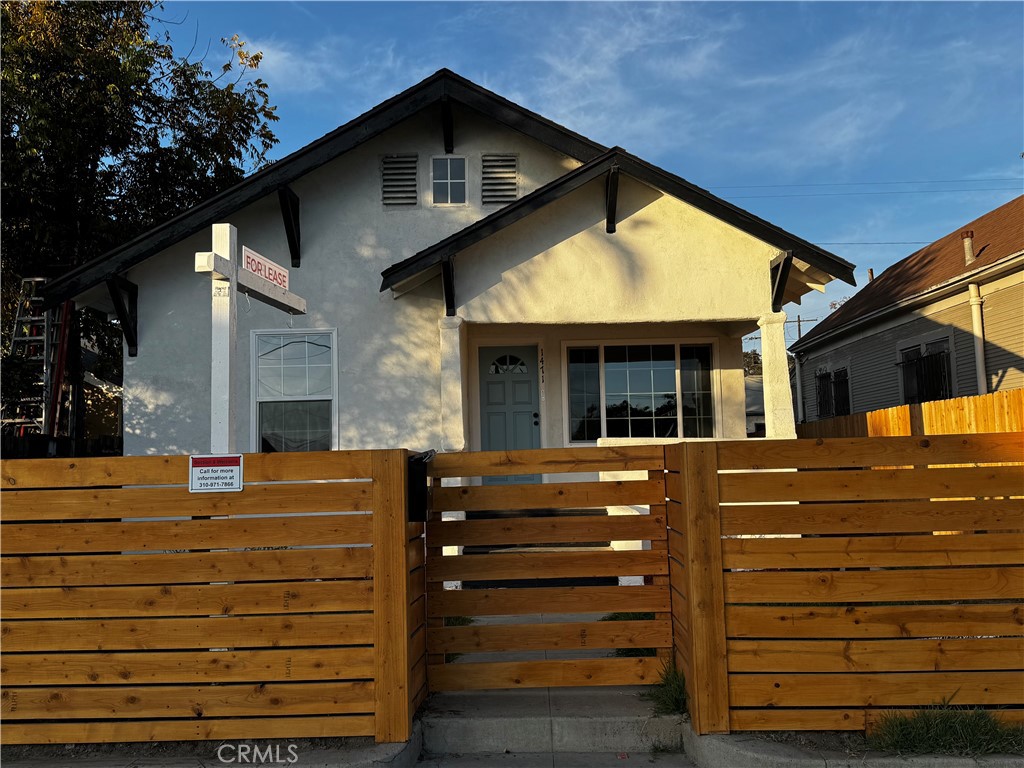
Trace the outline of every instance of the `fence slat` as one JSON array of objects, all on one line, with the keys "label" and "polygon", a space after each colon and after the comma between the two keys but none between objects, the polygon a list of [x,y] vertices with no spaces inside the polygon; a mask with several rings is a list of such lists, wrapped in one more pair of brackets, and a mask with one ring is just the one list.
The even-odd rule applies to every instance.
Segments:
[{"label": "fence slat", "polygon": [[199,552],[166,554],[120,555],[26,556],[0,558],[0,570],[5,588],[31,586],[135,585],[189,583],[275,581],[314,579],[365,578],[372,576],[372,551],[368,548],[350,548],[224,552]]},{"label": "fence slat", "polygon": [[722,541],[725,568],[752,569],[860,567],[1009,565],[1024,562],[1024,538],[1018,533],[940,536],[928,535],[800,538],[726,539]]},{"label": "fence slat", "polygon": [[855,470],[824,470],[809,472],[760,472],[720,475],[721,503],[796,501],[813,501],[974,497],[982,490],[988,496],[1024,496],[1024,466],[993,466],[931,469]]},{"label": "fence slat", "polygon": [[439,665],[429,666],[428,673],[431,690],[470,690],[549,687],[592,686],[598,680],[604,685],[636,685],[649,683],[658,679],[660,672],[660,663],[657,659],[641,657],[545,661],[498,662]]},{"label": "fence slat", "polygon": [[461,477],[502,476],[545,473],[565,473],[664,469],[664,450],[662,446],[629,446],[546,449],[511,451],[487,451],[467,453],[438,453],[431,463],[430,474],[434,477]]},{"label": "fence slat", "polygon": [[732,707],[768,706],[787,707],[840,706],[929,706],[955,695],[955,703],[967,705],[991,705],[1018,704],[1021,696],[1021,672],[961,672],[946,672],[827,674],[730,674],[729,679],[729,693]]},{"label": "fence slat", "polygon": [[582,613],[628,611],[655,612],[670,610],[668,587],[644,586],[620,587],[574,587],[518,589],[451,590],[431,594],[427,604],[428,617],[453,616],[518,615],[541,613]]},{"label": "fence slat", "polygon": [[24,651],[80,651],[167,650],[193,648],[243,648],[372,644],[372,613],[326,614],[290,614],[282,616],[221,616],[202,618],[39,620],[4,621],[0,627],[5,653]]},{"label": "fence slat", "polygon": [[651,620],[634,621],[606,621],[570,623],[495,625],[474,625],[463,627],[432,628],[427,631],[427,643],[430,653],[471,653],[539,650],[579,650],[625,648],[646,648],[669,647],[671,643],[671,628],[668,622]]},{"label": "fence slat", "polygon": [[811,730],[822,731],[860,731],[865,729],[865,710],[861,709],[731,709],[730,714],[730,726],[732,730],[749,731]]},{"label": "fence slat", "polygon": [[123,617],[297,613],[329,611],[367,611],[373,607],[373,586],[370,580],[324,582],[278,582],[270,589],[263,584],[114,587],[30,588],[5,590],[0,612],[3,619],[57,617],[74,618]]},{"label": "fence slat", "polygon": [[668,562],[662,552],[642,551],[616,551],[612,552],[542,552],[521,552],[505,554],[487,554],[454,556],[435,558],[427,570],[427,581],[462,581],[520,579],[543,579],[612,576],[639,576],[668,573]]},{"label": "fence slat", "polygon": [[729,637],[745,638],[883,638],[953,636],[1024,636],[1024,604],[997,604],[864,606],[816,606],[812,608],[793,606],[726,606],[726,621]]},{"label": "fence slat", "polygon": [[483,520],[434,521],[427,523],[427,537],[432,546],[470,546],[510,544],[576,543],[659,539],[665,537],[665,515],[582,515],[570,516],[521,517]]},{"label": "fence slat", "polygon": [[968,638],[841,641],[815,640],[802,641],[728,640],[730,672],[853,672],[1005,670],[1024,669],[1024,638],[979,638]]},{"label": "fence slat", "polygon": [[434,488],[433,507],[435,511],[446,510],[486,511],[516,509],[547,509],[602,507],[628,504],[637,505],[662,504],[665,498],[664,482],[659,481],[632,481],[585,482],[539,485],[502,485],[439,487]]},{"label": "fence slat", "polygon": [[36,653],[4,656],[4,685],[112,685],[179,682],[308,681],[369,678],[373,676],[373,649],[358,646],[346,648],[240,650],[167,652],[163,651],[120,653],[80,653],[70,654]]},{"label": "fence slat", "polygon": [[190,493],[186,487],[36,490],[4,492],[0,517],[5,522],[19,521],[72,520],[187,516],[196,517],[253,513],[255,509],[264,514],[358,511],[370,509],[370,482],[310,482],[284,484],[246,485],[240,493]]}]

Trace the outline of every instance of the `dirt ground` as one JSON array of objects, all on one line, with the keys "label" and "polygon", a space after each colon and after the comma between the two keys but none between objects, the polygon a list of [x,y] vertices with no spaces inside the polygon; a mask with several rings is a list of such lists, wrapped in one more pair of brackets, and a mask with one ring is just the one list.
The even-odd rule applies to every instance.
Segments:
[{"label": "dirt ground", "polygon": [[756,736],[767,741],[782,743],[817,751],[827,751],[843,753],[850,757],[862,757],[868,750],[864,733],[855,731],[781,731],[779,732],[754,732]]}]

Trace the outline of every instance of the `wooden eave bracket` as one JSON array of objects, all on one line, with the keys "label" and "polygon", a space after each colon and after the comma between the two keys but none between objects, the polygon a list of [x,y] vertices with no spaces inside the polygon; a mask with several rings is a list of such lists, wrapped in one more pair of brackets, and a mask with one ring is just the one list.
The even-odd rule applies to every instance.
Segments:
[{"label": "wooden eave bracket", "polygon": [[606,232],[610,234],[616,232],[616,215],[619,173],[619,167],[616,163],[609,168],[606,185]]},{"label": "wooden eave bracket", "polygon": [[793,261],[793,251],[787,251],[781,257],[773,260],[771,267],[772,295],[772,312],[780,312],[785,300],[786,287],[792,267]]},{"label": "wooden eave bracket", "polygon": [[441,98],[442,126],[444,149],[445,154],[450,156],[454,151],[454,134],[453,117],[451,101],[448,95],[444,94]]},{"label": "wooden eave bracket", "polygon": [[445,312],[447,317],[454,317],[456,314],[455,291],[455,281],[453,260],[453,256],[445,256],[441,262],[441,267],[442,285],[445,304]]},{"label": "wooden eave bracket", "polygon": [[292,267],[298,269],[301,265],[300,199],[288,185],[277,188],[283,222],[286,234]]},{"label": "wooden eave bracket", "polygon": [[105,280],[128,349],[128,357],[137,357],[138,351],[138,286],[120,275]]}]

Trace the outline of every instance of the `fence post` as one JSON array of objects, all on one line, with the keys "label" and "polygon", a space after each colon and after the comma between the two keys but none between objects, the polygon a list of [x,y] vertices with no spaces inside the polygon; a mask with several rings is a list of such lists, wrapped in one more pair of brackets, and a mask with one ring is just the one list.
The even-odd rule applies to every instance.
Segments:
[{"label": "fence post", "polygon": [[683,445],[683,479],[685,510],[686,569],[689,592],[687,602],[692,643],[692,674],[695,678],[690,688],[696,697],[691,713],[694,730],[699,734],[729,732],[729,700],[725,619],[724,586],[718,476],[718,445],[713,442],[688,442]]},{"label": "fence post", "polygon": [[373,573],[375,739],[377,743],[406,741],[410,738],[412,716],[409,687],[410,668],[409,649],[409,572],[407,566],[407,452],[403,450],[375,450],[372,455]]}]

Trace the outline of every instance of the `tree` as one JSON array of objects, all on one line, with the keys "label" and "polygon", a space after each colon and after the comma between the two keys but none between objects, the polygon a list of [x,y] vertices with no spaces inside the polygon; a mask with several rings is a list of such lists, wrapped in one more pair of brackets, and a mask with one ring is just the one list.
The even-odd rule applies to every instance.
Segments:
[{"label": "tree", "polygon": [[[265,82],[255,76],[262,54],[249,52],[237,36],[223,41],[228,59],[215,75],[204,62],[174,55],[169,32],[159,32],[161,6],[153,2],[82,2],[3,0],[2,5],[2,37],[0,173],[4,206],[0,233],[3,243],[3,291],[2,350],[9,351],[13,309],[22,276],[54,276],[84,263],[233,184],[266,163],[266,154],[277,141],[270,126],[277,119]],[[120,358],[120,340],[113,351]]]},{"label": "tree", "polygon": [[744,374],[747,376],[762,374],[762,360],[760,352],[756,350],[743,350],[743,357]]}]

